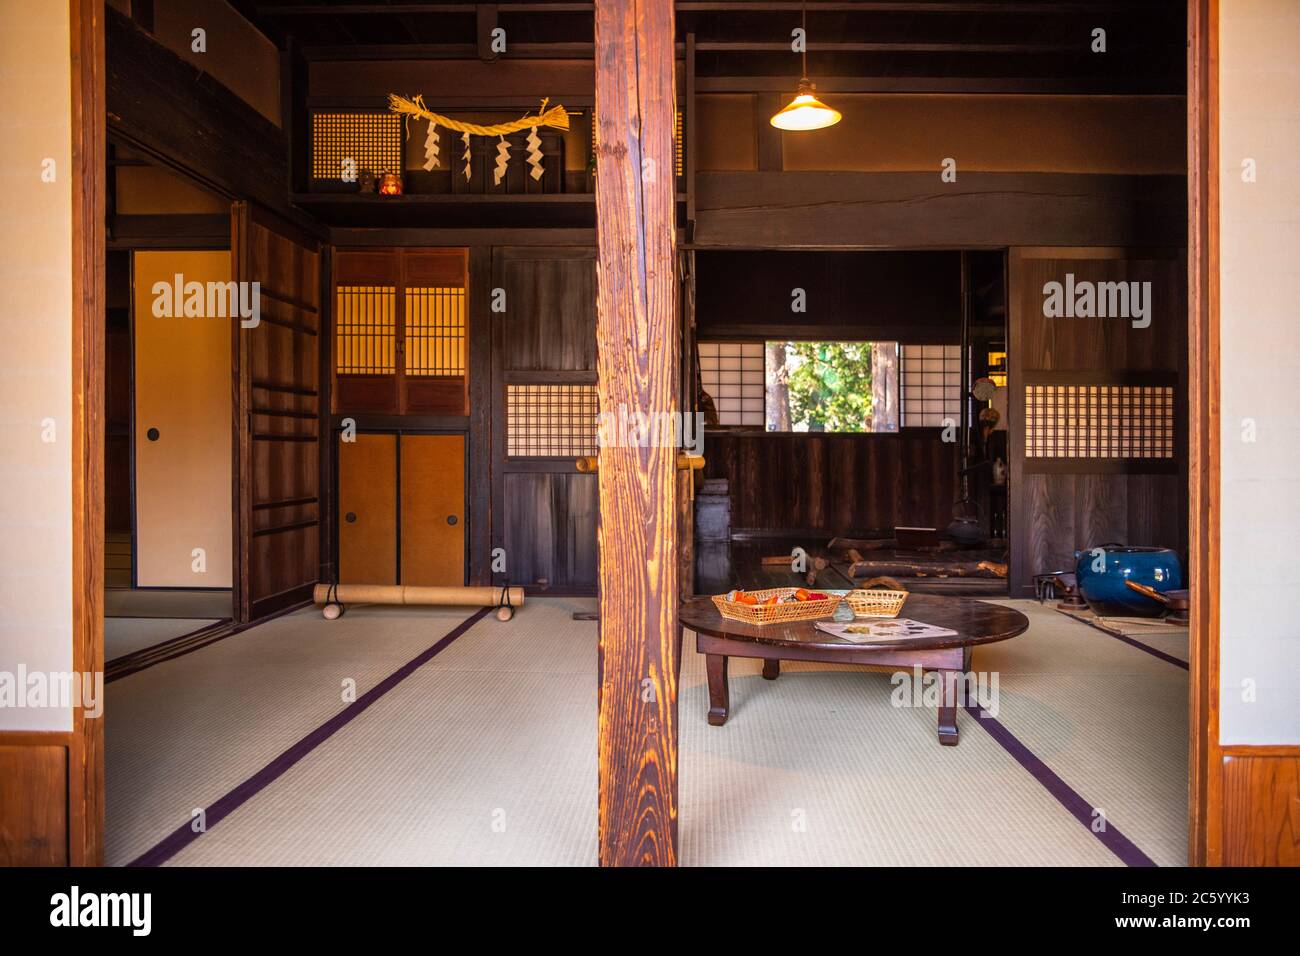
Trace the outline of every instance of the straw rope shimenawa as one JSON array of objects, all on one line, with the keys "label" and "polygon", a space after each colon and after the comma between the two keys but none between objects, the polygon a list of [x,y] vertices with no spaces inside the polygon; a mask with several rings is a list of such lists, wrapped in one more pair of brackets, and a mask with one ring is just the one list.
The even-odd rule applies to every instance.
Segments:
[{"label": "straw rope shimenawa", "polygon": [[497,136],[541,126],[564,130],[569,130],[569,114],[561,104],[547,110],[549,98],[543,99],[537,114],[525,116],[513,121],[490,125],[483,125],[455,120],[427,109],[420,94],[411,99],[395,94],[389,94],[389,110],[405,116],[426,119],[444,128],[473,135],[488,136]]}]

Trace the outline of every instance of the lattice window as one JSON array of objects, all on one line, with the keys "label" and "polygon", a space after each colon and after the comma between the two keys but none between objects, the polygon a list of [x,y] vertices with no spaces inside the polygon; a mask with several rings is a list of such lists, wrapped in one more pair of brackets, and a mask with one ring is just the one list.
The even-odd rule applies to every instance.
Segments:
[{"label": "lattice window", "polygon": [[336,368],[339,374],[393,374],[395,370],[396,304],[396,289],[391,286],[357,286],[337,286],[336,293]]},{"label": "lattice window", "polygon": [[318,112],[312,114],[311,148],[313,180],[343,180],[346,159],[355,163],[355,171],[370,170],[378,175],[387,172],[400,172],[402,168],[401,133],[400,116],[387,112]]},{"label": "lattice window", "polygon": [[955,345],[901,345],[900,407],[902,414],[902,427],[944,427],[945,418],[958,423],[961,412],[961,348]]},{"label": "lattice window", "polygon": [[598,399],[596,386],[587,384],[507,385],[507,454],[512,457],[581,456],[597,454],[597,431]]},{"label": "lattice window", "polygon": [[1168,386],[1088,385],[1027,385],[1025,395],[1026,457],[1037,458],[1168,459],[1174,458],[1174,388]]},{"label": "lattice window", "polygon": [[719,424],[724,425],[765,427],[765,364],[763,343],[713,342],[700,342],[698,348],[702,386],[713,399],[719,414]]},{"label": "lattice window", "polygon": [[452,287],[407,287],[405,302],[405,371],[409,375],[452,376],[465,374],[465,289]]},{"label": "lattice window", "polygon": [[684,120],[682,111],[678,110],[675,114],[674,131],[674,159],[675,175],[680,178],[684,175]]}]

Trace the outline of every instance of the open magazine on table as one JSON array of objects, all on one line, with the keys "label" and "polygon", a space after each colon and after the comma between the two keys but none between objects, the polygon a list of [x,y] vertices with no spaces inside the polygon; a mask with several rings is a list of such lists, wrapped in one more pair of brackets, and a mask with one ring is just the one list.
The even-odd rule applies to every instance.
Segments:
[{"label": "open magazine on table", "polygon": [[831,621],[817,622],[816,628],[839,638],[855,643],[866,643],[914,639],[918,640],[956,636],[956,631],[905,618],[897,618],[885,620],[858,620],[843,623]]}]

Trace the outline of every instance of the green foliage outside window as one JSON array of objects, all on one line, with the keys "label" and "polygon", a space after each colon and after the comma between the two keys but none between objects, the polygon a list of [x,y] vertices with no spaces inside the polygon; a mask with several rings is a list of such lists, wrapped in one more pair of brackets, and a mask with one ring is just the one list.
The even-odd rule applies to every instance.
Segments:
[{"label": "green foliage outside window", "polygon": [[[848,342],[769,342],[769,367],[777,365],[777,379],[784,379],[784,389],[769,378],[769,406],[774,398],[779,403],[784,392],[789,411],[789,428],[794,431],[872,432],[872,343]],[[773,354],[774,350],[784,351],[784,355]]]}]

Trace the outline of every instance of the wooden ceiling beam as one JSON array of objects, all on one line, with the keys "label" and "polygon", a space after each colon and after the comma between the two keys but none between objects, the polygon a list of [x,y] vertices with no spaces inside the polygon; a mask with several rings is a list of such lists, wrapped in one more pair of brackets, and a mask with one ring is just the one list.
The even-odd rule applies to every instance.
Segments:
[{"label": "wooden ceiling beam", "polygon": [[[478,60],[480,47],[477,43],[444,43],[440,44],[389,44],[303,45],[303,55],[309,60],[347,61],[352,60]],[[530,43],[511,43],[509,47],[509,59],[592,59],[595,45],[589,42]]]},{"label": "wooden ceiling beam", "polygon": [[[1175,77],[1166,82],[1161,78],[1128,76],[1043,78],[1033,77],[900,76],[892,75],[830,76],[820,75],[815,77],[818,93],[942,93],[965,94],[1149,95],[1184,95]],[[792,74],[762,76],[696,76],[697,93],[792,93],[794,88]]]},{"label": "wooden ceiling beam", "polygon": [[[1086,42],[1071,43],[1031,42],[1026,43],[922,42],[906,40],[872,42],[831,41],[825,42],[808,42],[807,47],[808,53],[873,53],[1006,54],[1087,54]],[[758,41],[697,41],[696,49],[701,52],[750,53],[755,52],[791,53],[789,40],[772,42]]]},{"label": "wooden ceiling beam", "polygon": [[[479,5],[475,3],[433,3],[362,3],[331,5],[306,4],[258,5],[255,12],[259,16],[290,17],[308,17],[326,14],[337,16],[362,16],[408,14],[440,15],[457,14],[476,14]],[[497,3],[498,12],[520,14],[590,13],[593,9],[593,2],[552,2],[522,3]]]},{"label": "wooden ceiling beam", "polygon": [[[895,13],[914,13],[944,15],[994,14],[1076,15],[1100,13],[1142,16],[1147,12],[1125,0],[988,0],[981,2],[910,0],[810,0],[806,3],[807,13],[826,13],[831,12],[872,14]],[[806,5],[795,0],[677,0],[676,13],[800,13]]]}]

